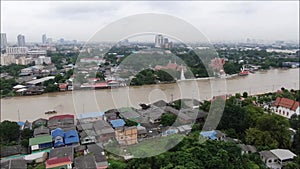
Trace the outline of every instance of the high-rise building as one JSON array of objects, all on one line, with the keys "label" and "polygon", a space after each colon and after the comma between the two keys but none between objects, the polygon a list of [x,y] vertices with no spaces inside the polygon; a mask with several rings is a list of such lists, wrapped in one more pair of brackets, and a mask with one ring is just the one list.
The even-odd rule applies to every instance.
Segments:
[{"label": "high-rise building", "polygon": [[25,36],[20,34],[17,36],[18,44],[19,47],[24,47],[25,45]]},{"label": "high-rise building", "polygon": [[155,47],[160,48],[162,47],[163,43],[163,36],[161,35],[156,35],[155,38]]},{"label": "high-rise building", "polygon": [[1,49],[8,47],[7,46],[7,40],[6,33],[1,33]]},{"label": "high-rise building", "polygon": [[46,34],[43,34],[42,37],[42,44],[46,44],[47,43],[47,39]]}]

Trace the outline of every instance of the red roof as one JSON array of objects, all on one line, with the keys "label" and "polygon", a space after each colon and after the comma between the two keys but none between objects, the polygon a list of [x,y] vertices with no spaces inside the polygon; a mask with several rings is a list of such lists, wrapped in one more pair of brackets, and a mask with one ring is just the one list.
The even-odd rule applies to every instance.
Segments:
[{"label": "red roof", "polygon": [[70,164],[72,163],[71,158],[68,156],[60,158],[57,157],[51,158],[46,161],[46,168],[51,168],[60,166]]},{"label": "red roof", "polygon": [[59,88],[62,89],[66,89],[68,85],[65,83],[61,83],[60,85],[59,83]]},{"label": "red roof", "polygon": [[106,87],[109,85],[105,82],[98,82],[100,83],[95,83],[93,86],[96,88]]},{"label": "red roof", "polygon": [[58,115],[50,117],[49,120],[60,119],[61,120],[67,118],[73,118],[74,120],[74,115],[67,114],[65,115]]},{"label": "red roof", "polygon": [[295,111],[299,106],[299,102],[286,98],[283,98],[277,97],[275,102],[274,105],[277,106],[285,107],[285,108]]}]

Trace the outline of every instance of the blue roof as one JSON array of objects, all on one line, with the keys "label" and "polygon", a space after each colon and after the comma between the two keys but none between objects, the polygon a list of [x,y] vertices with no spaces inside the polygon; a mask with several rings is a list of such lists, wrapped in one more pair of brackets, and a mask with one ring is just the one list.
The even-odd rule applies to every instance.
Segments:
[{"label": "blue roof", "polygon": [[64,133],[62,129],[61,128],[57,128],[51,131],[51,135],[53,138],[53,139],[58,136],[64,137]]},{"label": "blue roof", "polygon": [[22,126],[26,123],[24,122],[20,122],[22,121],[16,123],[20,126]]},{"label": "blue roof", "polygon": [[88,113],[80,114],[76,117],[79,119],[90,118],[103,116],[104,114],[104,112],[90,112]]},{"label": "blue roof", "polygon": [[70,130],[64,133],[64,138],[65,144],[70,144],[77,143],[79,142],[79,138],[78,133],[76,130]]},{"label": "blue roof", "polygon": [[204,131],[200,132],[200,135],[204,137],[208,138],[212,140],[216,140],[218,138],[216,136],[217,134],[215,130],[211,130],[213,131]]},{"label": "blue roof", "polygon": [[124,120],[122,119],[117,119],[115,120],[111,120],[110,122],[114,129],[115,128],[122,127],[126,124]]}]

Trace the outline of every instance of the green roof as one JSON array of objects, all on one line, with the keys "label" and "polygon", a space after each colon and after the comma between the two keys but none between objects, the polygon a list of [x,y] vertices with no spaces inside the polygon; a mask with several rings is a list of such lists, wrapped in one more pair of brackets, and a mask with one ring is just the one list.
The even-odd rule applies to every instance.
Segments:
[{"label": "green roof", "polygon": [[41,144],[46,143],[52,142],[52,137],[51,135],[47,135],[45,136],[41,136],[33,138],[30,138],[29,141],[29,146]]}]

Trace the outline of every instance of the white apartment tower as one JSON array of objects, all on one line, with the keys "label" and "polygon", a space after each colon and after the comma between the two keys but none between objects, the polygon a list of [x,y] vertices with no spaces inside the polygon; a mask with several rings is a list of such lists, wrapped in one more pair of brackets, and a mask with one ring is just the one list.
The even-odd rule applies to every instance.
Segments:
[{"label": "white apartment tower", "polygon": [[20,34],[17,36],[18,46],[20,47],[24,47],[25,45],[25,36]]},{"label": "white apartment tower", "polygon": [[6,33],[1,33],[1,49],[3,49],[7,47],[7,40]]}]

